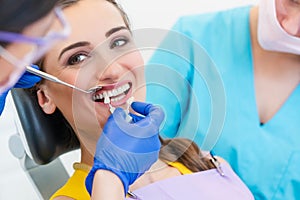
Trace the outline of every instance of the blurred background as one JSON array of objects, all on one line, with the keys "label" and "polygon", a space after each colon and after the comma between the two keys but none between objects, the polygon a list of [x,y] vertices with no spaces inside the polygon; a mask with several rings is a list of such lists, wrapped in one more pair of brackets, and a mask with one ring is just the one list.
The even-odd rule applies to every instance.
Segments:
[{"label": "blurred background", "polygon": [[[150,1],[142,0],[119,0],[120,3],[129,16],[133,29],[148,28],[159,28],[166,29],[170,28],[179,16],[213,11],[227,9],[239,6],[257,4],[258,0],[190,0],[186,1],[178,0],[154,0]],[[0,119],[0,153],[1,157],[0,164],[0,200],[4,200],[11,199],[9,200],[27,199],[34,200],[39,198],[34,188],[20,165],[19,160],[12,155],[9,149],[8,142],[11,136],[17,133],[14,120],[13,107],[14,109],[10,96],[9,95],[6,107]],[[60,157],[69,174],[72,174],[73,170],[72,166],[73,162],[78,161],[80,156],[78,150],[75,150]]]}]

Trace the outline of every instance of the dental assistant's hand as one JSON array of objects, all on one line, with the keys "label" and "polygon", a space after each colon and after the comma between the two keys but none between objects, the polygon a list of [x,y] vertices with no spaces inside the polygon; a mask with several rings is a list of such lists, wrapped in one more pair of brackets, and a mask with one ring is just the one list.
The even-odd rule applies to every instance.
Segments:
[{"label": "dental assistant's hand", "polygon": [[[42,79],[41,78],[28,72],[25,72],[19,80],[15,85],[14,88],[28,88],[32,87],[38,82]],[[8,93],[10,91],[8,90],[1,94],[0,95],[0,116],[2,113],[5,105],[5,101]],[[35,68],[35,69],[39,69],[38,66],[34,65],[31,66]]]},{"label": "dental assistant's hand", "polygon": [[144,117],[131,114],[133,116],[133,120],[131,123],[126,121],[126,115],[124,110],[118,107],[109,118],[98,141],[95,154],[93,167],[86,179],[86,187],[89,193],[92,194],[92,187],[96,171],[100,169],[110,171],[117,175],[123,184],[125,194],[126,194],[130,185],[139,177],[152,166],[153,163],[157,161],[161,144],[159,140],[159,128],[164,118],[164,113],[160,107],[145,103],[138,102],[134,102],[131,106],[135,111]]}]

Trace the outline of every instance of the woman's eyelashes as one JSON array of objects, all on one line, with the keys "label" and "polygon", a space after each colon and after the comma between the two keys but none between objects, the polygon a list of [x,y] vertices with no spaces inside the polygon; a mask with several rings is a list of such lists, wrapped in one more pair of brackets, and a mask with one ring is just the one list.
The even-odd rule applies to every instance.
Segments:
[{"label": "woman's eyelashes", "polygon": [[131,41],[130,40],[128,37],[122,36],[120,37],[115,38],[111,41],[110,45],[110,49],[112,49],[125,46],[127,44]]},{"label": "woman's eyelashes", "polygon": [[81,63],[87,58],[89,57],[88,53],[79,52],[81,53],[76,53],[69,57],[67,61],[67,65],[77,65]]},{"label": "woman's eyelashes", "polygon": [[101,54],[106,54],[110,52],[107,50],[118,50],[119,48],[123,48],[129,44],[132,40],[131,36],[122,35],[121,37],[120,35],[111,39],[107,47],[104,42],[103,44],[99,46],[95,45],[97,47],[93,50],[92,50],[89,48],[85,50],[83,49],[85,48],[81,48],[70,50],[70,53],[66,53],[72,55],[68,55],[64,56],[67,57],[64,63],[65,66],[76,66],[83,63],[87,59],[92,58],[94,54],[93,55],[93,51],[97,51],[100,50]]},{"label": "woman's eyelashes", "polygon": [[296,6],[300,5],[300,0],[290,0],[291,2],[292,3],[296,5]]}]

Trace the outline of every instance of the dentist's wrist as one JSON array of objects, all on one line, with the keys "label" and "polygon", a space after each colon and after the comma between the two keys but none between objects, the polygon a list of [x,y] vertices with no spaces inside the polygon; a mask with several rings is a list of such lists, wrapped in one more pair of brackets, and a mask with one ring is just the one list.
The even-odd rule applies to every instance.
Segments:
[{"label": "dentist's wrist", "polygon": [[102,169],[100,169],[96,171],[93,182],[93,192],[91,196],[93,200],[93,196],[98,198],[101,197],[100,199],[123,199],[124,197],[124,189],[123,184],[120,178],[114,173],[108,170]]}]

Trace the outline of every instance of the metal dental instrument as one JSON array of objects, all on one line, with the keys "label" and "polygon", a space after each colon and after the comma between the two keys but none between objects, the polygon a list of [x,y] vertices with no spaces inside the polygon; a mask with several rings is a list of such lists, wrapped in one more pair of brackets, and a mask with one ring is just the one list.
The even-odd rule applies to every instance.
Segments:
[{"label": "metal dental instrument", "polygon": [[221,176],[225,176],[225,175],[220,165],[220,163],[212,153],[210,150],[210,155],[212,158],[210,160],[212,163],[216,168],[218,172]]},{"label": "metal dental instrument", "polygon": [[93,88],[95,89],[84,90],[79,88],[75,86],[65,82],[61,80],[56,77],[39,70],[36,69],[30,66],[26,66],[26,71],[36,75],[40,77],[56,83],[58,83],[69,87],[87,94],[94,92],[97,89]]},{"label": "metal dental instrument", "polygon": [[127,194],[130,198],[134,199],[141,200],[137,195],[130,191],[128,191]]}]

